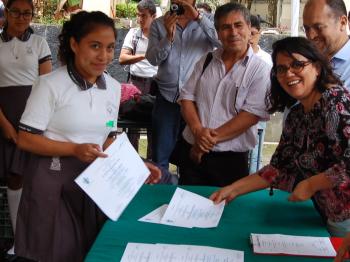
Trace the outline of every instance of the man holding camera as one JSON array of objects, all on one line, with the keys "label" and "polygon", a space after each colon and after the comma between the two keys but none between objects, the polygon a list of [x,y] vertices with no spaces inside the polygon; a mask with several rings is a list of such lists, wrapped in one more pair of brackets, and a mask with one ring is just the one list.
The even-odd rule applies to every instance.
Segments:
[{"label": "man holding camera", "polygon": [[219,46],[220,45],[213,22],[206,14],[202,14],[197,11],[195,7],[195,0],[174,0],[171,4],[171,10],[161,17],[157,19],[152,23],[149,38],[149,45],[146,53],[146,57],[151,64],[158,67],[158,71],[155,79],[158,89],[156,97],[156,102],[154,107],[152,121],[153,155],[152,160],[167,169],[169,165],[169,158],[176,142],[182,121],[179,104],[177,102],[180,90],[191,74],[194,66],[201,56]]}]

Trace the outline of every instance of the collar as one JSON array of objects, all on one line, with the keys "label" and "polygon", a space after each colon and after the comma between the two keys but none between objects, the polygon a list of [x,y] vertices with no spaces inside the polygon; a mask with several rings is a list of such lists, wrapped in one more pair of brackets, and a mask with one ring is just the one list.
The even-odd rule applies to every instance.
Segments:
[{"label": "collar", "polygon": [[[235,63],[241,64],[242,66],[246,66],[249,60],[254,54],[252,47],[249,45],[248,49],[244,56],[239,60]],[[221,60],[223,59],[221,57],[224,50],[222,47],[218,47],[213,53],[213,56],[218,59]]]},{"label": "collar", "polygon": [[350,56],[350,39],[348,39],[348,40],[344,46],[333,56],[331,60],[333,61],[334,59],[346,61],[349,60]]},{"label": "collar", "polygon": [[[73,64],[73,62],[71,62],[67,64],[67,70],[70,77],[75,84],[83,91],[90,89],[94,84],[87,81],[81,76],[75,68]],[[96,83],[98,89],[106,89],[106,83],[104,75],[102,74],[97,78]]]},{"label": "collar", "polygon": [[[25,30],[25,31],[21,36],[17,37],[16,38],[23,42],[24,42],[28,41],[31,35],[32,34],[34,33],[33,29],[30,27]],[[2,32],[1,32],[0,36],[3,42],[7,42],[11,41],[14,37],[10,36],[6,31],[7,27],[6,26]]]}]

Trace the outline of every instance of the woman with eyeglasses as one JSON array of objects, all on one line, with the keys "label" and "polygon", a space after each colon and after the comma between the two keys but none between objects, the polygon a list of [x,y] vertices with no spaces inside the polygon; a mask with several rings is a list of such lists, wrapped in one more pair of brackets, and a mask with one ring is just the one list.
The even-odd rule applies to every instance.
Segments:
[{"label": "woman with eyeglasses", "polygon": [[[0,37],[0,127],[1,131],[0,138],[0,178],[6,180],[8,188],[7,195],[13,231],[15,231],[17,211],[21,195],[22,181],[23,166],[27,157],[25,153],[17,148],[18,132],[18,124],[23,111],[32,86],[37,77],[51,71],[51,53],[48,45],[45,39],[37,35],[33,34],[30,24],[34,13],[34,8],[32,0],[8,0],[5,6],[5,25]],[[9,254],[13,254],[13,250],[9,250]]]},{"label": "woman with eyeglasses", "polygon": [[[350,94],[334,74],[326,58],[307,39],[299,37],[289,37],[278,41],[273,46],[273,68],[271,74],[271,89],[266,100],[271,114],[277,111],[283,112],[284,108],[299,103],[291,108],[285,123],[279,144],[269,164],[254,174],[244,178],[212,194],[211,199],[218,203],[223,200],[230,201],[243,194],[265,188],[272,187],[292,192],[288,200],[295,202],[309,200],[312,196],[321,210],[327,217],[327,228],[332,236],[344,236],[350,229],[350,108]],[[293,188],[297,177],[304,178]]]}]

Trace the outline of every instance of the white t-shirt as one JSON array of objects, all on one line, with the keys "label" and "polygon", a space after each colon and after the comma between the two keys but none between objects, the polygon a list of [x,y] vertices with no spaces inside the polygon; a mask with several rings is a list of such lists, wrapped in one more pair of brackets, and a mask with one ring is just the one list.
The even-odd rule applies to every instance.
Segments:
[{"label": "white t-shirt", "polygon": [[0,87],[13,86],[32,85],[39,74],[39,65],[42,61],[46,61],[48,57],[51,58],[51,53],[48,45],[46,41],[43,37],[33,34],[32,33],[27,41],[22,41],[15,37],[14,37],[9,41],[4,41],[4,39],[0,38]]},{"label": "white t-shirt", "polygon": [[42,131],[44,136],[53,140],[65,142],[82,143],[94,143],[98,144],[102,147],[110,132],[118,130],[116,125],[118,116],[121,85],[109,75],[103,73],[106,83],[106,89],[97,88],[96,84],[87,90],[81,90],[79,86],[73,82],[68,73],[67,66],[63,66],[51,73],[46,75],[40,76],[33,86],[31,94],[29,98],[24,112],[20,121],[20,128],[25,131],[27,126],[29,130],[34,129]]},{"label": "white t-shirt", "polygon": [[[134,35],[138,34],[137,35],[136,43],[137,43],[136,47],[136,51],[135,54],[145,54],[147,50],[148,44],[148,38],[142,33],[140,28],[131,28],[125,37],[124,42],[122,48],[126,49],[133,50],[133,39],[135,39]],[[151,65],[147,59],[144,59],[134,64],[130,65],[130,73],[133,75],[146,78],[153,77],[157,72],[158,67],[156,66]]]},{"label": "white t-shirt", "polygon": [[255,54],[271,66],[273,65],[272,59],[270,54],[263,50],[262,50],[260,46],[258,44],[257,48],[258,46],[258,52],[256,53]]}]

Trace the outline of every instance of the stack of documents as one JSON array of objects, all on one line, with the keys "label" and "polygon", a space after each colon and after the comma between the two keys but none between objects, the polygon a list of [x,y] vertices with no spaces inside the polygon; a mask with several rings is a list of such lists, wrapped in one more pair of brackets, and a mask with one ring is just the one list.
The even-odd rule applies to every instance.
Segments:
[{"label": "stack of documents", "polygon": [[207,228],[217,227],[223,212],[225,204],[224,201],[217,205],[207,198],[180,188],[177,188],[169,204],[170,205],[164,205],[153,211],[139,220],[139,221],[163,224],[174,226],[192,228],[192,227]]},{"label": "stack of documents", "polygon": [[234,250],[210,247],[205,246],[183,245],[159,244],[128,243],[123,255],[121,262],[135,262],[144,261],[161,262],[165,261],[178,262],[202,261],[209,262],[244,262],[244,252]]},{"label": "stack of documents", "polygon": [[251,242],[253,246],[254,253],[262,254],[285,255],[305,256],[322,257],[336,257],[336,252],[331,241],[329,237],[318,237],[298,236],[275,234],[251,234]]}]

